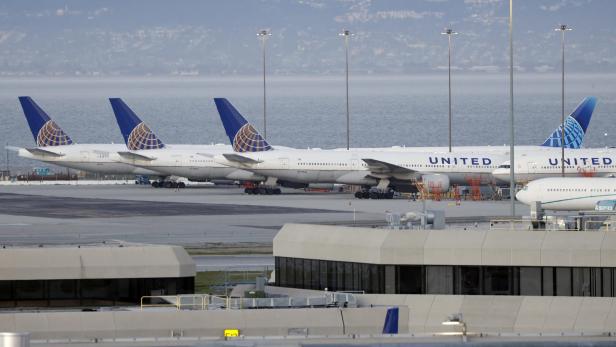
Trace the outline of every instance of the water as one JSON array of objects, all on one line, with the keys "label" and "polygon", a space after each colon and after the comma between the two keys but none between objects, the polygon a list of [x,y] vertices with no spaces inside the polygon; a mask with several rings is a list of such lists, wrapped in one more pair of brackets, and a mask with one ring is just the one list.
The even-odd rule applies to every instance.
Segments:
[{"label": "water", "polygon": [[[78,143],[121,143],[122,139],[107,97],[121,97],[167,143],[228,143],[214,104],[212,97],[227,97],[257,128],[262,128],[262,80],[257,77],[195,78],[123,78],[63,79],[4,79],[0,81],[0,145],[33,146],[33,140],[17,99],[21,95],[30,95]],[[447,77],[438,76],[352,77],[350,83],[351,125],[351,145],[355,147],[370,147],[400,145],[413,146],[447,146]],[[345,100],[344,79],[340,77],[271,77],[268,81],[268,139],[270,143],[287,146],[332,148],[346,146]],[[506,75],[453,75],[453,143],[461,145],[502,145],[509,142],[509,115],[508,80]],[[561,121],[560,75],[518,75],[515,89],[516,142],[520,144],[540,144]],[[570,75],[567,79],[565,109],[568,114],[585,96],[595,95],[599,101],[586,137],[585,146],[592,147],[613,145],[616,128],[613,116],[616,112],[616,75]],[[24,160],[10,154],[11,167],[41,166],[38,162]],[[0,168],[6,166],[6,155],[1,155]]]}]

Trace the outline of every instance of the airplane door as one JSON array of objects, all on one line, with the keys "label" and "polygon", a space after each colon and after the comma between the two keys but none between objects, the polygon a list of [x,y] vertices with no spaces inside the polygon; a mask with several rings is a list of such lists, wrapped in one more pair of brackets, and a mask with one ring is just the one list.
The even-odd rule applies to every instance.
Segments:
[{"label": "airplane door", "polygon": [[358,160],[356,159],[352,159],[351,162],[351,168],[354,169],[358,168]]},{"label": "airplane door", "polygon": [[177,166],[181,166],[182,164],[182,159],[183,159],[181,155],[172,155],[172,163],[173,163]]},{"label": "airplane door", "polygon": [[281,163],[281,167],[286,170],[289,169],[289,158],[279,158],[279,159]]},{"label": "airplane door", "polygon": [[535,176],[537,172],[537,166],[536,162],[527,162],[527,169],[528,175],[527,179],[531,180],[536,178]]}]

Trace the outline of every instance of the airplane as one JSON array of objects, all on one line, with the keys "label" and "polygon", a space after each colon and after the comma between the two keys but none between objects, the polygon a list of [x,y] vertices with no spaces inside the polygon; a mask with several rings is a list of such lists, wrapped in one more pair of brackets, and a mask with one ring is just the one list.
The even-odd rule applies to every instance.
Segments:
[{"label": "airplane", "polygon": [[[515,183],[526,183],[530,181],[542,178],[558,176],[562,175],[562,163],[565,164],[565,177],[587,176],[598,176],[603,177],[616,175],[616,149],[612,148],[594,148],[592,149],[579,149],[572,151],[566,151],[564,161],[562,159],[562,155],[560,151],[552,152],[545,152],[525,153],[516,155],[515,162]],[[506,161],[501,164],[491,173],[497,180],[509,182],[510,178],[510,161]]]},{"label": "airplane", "polygon": [[80,144],[74,143],[71,137],[62,130],[59,125],[50,118],[44,110],[37,105],[30,96],[20,96],[19,100],[36,144],[36,147],[23,148],[7,146],[8,149],[16,151],[19,156],[73,169],[105,174],[128,175],[159,175],[159,173],[152,170],[144,169],[133,166],[117,161],[120,156],[116,153],[125,149],[124,144]]},{"label": "airplane", "polygon": [[[488,146],[458,147],[451,154],[443,147],[396,148],[391,150],[384,148],[370,149],[334,150],[296,149],[292,151],[274,150],[230,103],[226,98],[216,98],[215,102],[226,132],[233,146],[235,153],[225,153],[215,157],[219,163],[248,170],[267,177],[266,186],[274,185],[280,181],[306,185],[310,183],[338,183],[364,186],[364,190],[356,193],[356,197],[361,198],[373,197],[380,198],[389,198],[393,196],[389,188],[400,191],[413,190],[419,183],[429,190],[436,189],[445,192],[454,184],[467,185],[488,183],[493,181],[492,172],[509,157],[509,148],[492,147]],[[569,117],[583,129],[579,137],[565,137],[565,146],[578,149],[581,144],[596,102],[593,96],[584,100]],[[560,133],[557,128],[541,146],[516,146],[516,150],[530,153],[542,151],[557,151],[556,144],[560,145]],[[377,192],[370,192],[368,188],[376,185]]]},{"label": "airplane", "polygon": [[[165,145],[133,111],[121,98],[109,98],[110,102],[119,127],[127,147],[117,153],[119,162],[144,169],[153,170],[167,176],[175,176],[184,177],[192,181],[218,180],[241,181],[264,181],[265,177],[243,170],[216,163],[212,158],[216,154],[232,151],[231,146],[219,144],[207,145]],[[163,186],[172,186],[172,182],[162,180],[151,183],[154,187]],[[183,182],[179,182],[180,187],[184,186]]]},{"label": "airplane", "polygon": [[586,177],[552,177],[550,178],[544,178],[532,181],[527,184],[516,194],[516,198],[525,204],[529,205],[535,202],[540,202],[542,207],[549,210],[593,210],[599,201],[608,200],[616,200],[616,179],[612,178]]}]

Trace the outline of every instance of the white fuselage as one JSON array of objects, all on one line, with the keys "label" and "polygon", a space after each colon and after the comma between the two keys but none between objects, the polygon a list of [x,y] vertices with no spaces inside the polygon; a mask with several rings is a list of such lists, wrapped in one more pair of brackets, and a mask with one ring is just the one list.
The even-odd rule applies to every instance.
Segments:
[{"label": "white fuselage", "polygon": [[[616,174],[616,149],[608,148],[599,148],[595,149],[578,149],[565,151],[565,176],[569,177],[590,176],[597,176],[601,177],[610,176]],[[529,153],[516,155],[515,162],[515,181],[518,183],[523,183],[542,178],[561,176],[562,172],[561,151],[557,149],[554,151],[546,151]],[[510,178],[509,160],[501,164],[493,173],[494,177],[499,180],[508,182]]]},{"label": "white fuselage", "polygon": [[214,156],[233,151],[230,145],[218,145],[202,145],[189,147],[168,146],[162,149],[130,151],[131,154],[136,154],[136,156],[130,156],[124,155],[120,152],[120,161],[126,164],[144,169],[152,170],[166,175],[170,175],[185,177],[192,180],[209,180],[216,179],[261,181],[265,178],[252,172],[221,164],[214,160]]},{"label": "white fuselage", "polygon": [[126,150],[125,144],[74,144],[70,145],[49,147],[40,147],[41,151],[49,151],[60,155],[47,155],[41,152],[35,154],[24,148],[18,149],[18,156],[25,158],[32,159],[73,169],[106,174],[112,174],[123,175],[127,174],[150,175],[159,175],[159,173],[153,171],[140,168],[120,162],[118,151]]},{"label": "white fuselage", "polygon": [[[360,185],[373,185],[383,178],[390,178],[402,180],[412,180],[427,174],[448,174],[451,184],[467,184],[474,179],[486,183],[492,180],[491,173],[497,166],[509,157],[509,147],[469,147],[468,148],[491,148],[487,151],[463,152],[458,149],[451,153],[434,148],[379,148],[364,150],[360,149],[344,150],[340,149],[330,150],[308,149],[282,150],[248,153],[235,153],[242,156],[257,161],[257,163],[249,163],[230,160],[222,156],[216,156],[216,161],[222,164],[244,169],[265,176],[301,183],[336,183]],[[363,159],[371,159],[385,162],[409,170],[388,174],[379,174],[372,171]],[[524,146],[517,149],[526,152],[550,150],[550,148],[538,146]]]},{"label": "white fuselage", "polygon": [[616,200],[616,178],[584,177],[554,177],[535,180],[530,182],[521,190],[516,194],[516,198],[520,201],[526,204],[531,204],[534,202],[541,202],[541,206],[545,209],[554,210],[593,210],[598,201],[605,200]]}]

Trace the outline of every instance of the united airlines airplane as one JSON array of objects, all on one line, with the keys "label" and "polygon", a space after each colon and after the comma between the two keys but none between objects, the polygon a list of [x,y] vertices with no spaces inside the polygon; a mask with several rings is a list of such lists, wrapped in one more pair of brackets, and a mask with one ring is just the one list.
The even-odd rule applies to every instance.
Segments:
[{"label": "united airlines airplane", "polygon": [[[120,158],[116,158],[119,162],[144,169],[153,170],[167,176],[178,176],[187,178],[194,181],[216,180],[264,181],[264,177],[251,172],[219,164],[212,159],[215,155],[232,151],[231,145],[165,145],[133,111],[120,98],[109,98],[119,127],[127,147],[117,153]],[[164,182],[153,182],[154,186],[161,186]]]},{"label": "united airlines airplane", "polygon": [[[597,148],[593,149],[581,149],[573,151],[566,151],[564,161],[562,157],[560,150],[555,153],[551,152],[532,153],[516,155],[515,180],[518,183],[523,183],[542,178],[558,176],[562,175],[562,167],[564,163],[566,177],[587,176],[612,177],[616,175],[616,149],[612,148]],[[493,171],[492,175],[497,179],[503,181],[509,181],[510,177],[510,162],[505,160],[498,168]]]},{"label": "united airlines airplane", "polygon": [[[267,177],[266,185],[274,185],[280,180],[299,184],[318,183],[338,183],[368,186],[375,186],[384,193],[389,186],[397,190],[405,190],[406,186],[414,186],[418,181],[428,188],[437,188],[446,192],[452,184],[486,183],[492,180],[491,172],[509,156],[508,150],[497,147],[469,147],[475,149],[464,151],[465,147],[457,148],[452,154],[441,148],[376,149],[370,150],[355,149],[351,150],[273,150],[267,141],[241,115],[226,99],[216,98],[215,102],[227,134],[233,146],[235,153],[225,153],[215,158],[222,164],[248,170]],[[594,108],[595,98],[591,97],[584,100],[568,118],[567,123],[577,124],[582,130],[579,136],[567,136],[564,141],[568,148],[579,148]],[[543,151],[557,153],[556,143],[560,147],[560,132],[557,128],[542,146],[517,146],[516,150],[530,153]],[[392,192],[387,192],[381,197],[390,197]],[[365,191],[358,196],[367,196]]]},{"label": "united airlines airplane", "polygon": [[574,178],[568,177],[563,178],[559,177],[552,178],[544,178],[529,182],[525,187],[516,194],[516,198],[520,201],[529,205],[535,202],[540,202],[543,208],[551,210],[593,210],[598,202],[604,200],[616,200],[616,178],[578,177]]},{"label": "united airlines airplane", "polygon": [[25,116],[36,143],[35,147],[27,148],[7,147],[17,152],[20,157],[31,159],[74,169],[105,174],[116,174],[159,175],[159,173],[148,169],[143,169],[117,161],[120,157],[116,152],[125,150],[125,146],[121,144],[75,144],[71,138],[28,96],[23,96],[19,98]]}]

